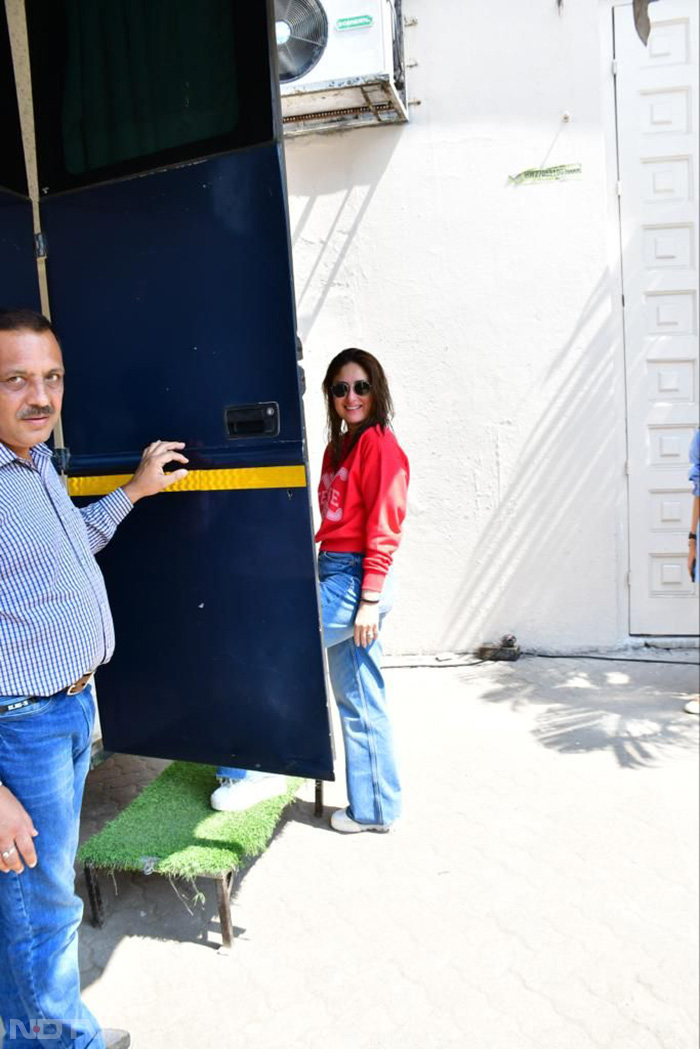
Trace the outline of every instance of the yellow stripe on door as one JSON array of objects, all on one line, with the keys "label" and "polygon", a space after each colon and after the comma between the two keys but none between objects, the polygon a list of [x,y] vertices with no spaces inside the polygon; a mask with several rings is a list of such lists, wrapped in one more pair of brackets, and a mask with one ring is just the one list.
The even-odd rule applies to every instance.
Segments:
[{"label": "yellow stripe on door", "polygon": [[[306,471],[303,465],[278,467],[258,467],[229,469],[191,470],[185,478],[167,488],[165,492],[178,492],[300,488],[306,487]],[[71,496],[100,496],[105,495],[126,484],[133,474],[74,477],[68,478],[68,491]]]}]

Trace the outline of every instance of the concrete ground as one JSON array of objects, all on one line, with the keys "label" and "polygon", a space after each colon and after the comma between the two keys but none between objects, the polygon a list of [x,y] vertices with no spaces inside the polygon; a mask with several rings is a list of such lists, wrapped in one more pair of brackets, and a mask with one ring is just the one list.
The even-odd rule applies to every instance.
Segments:
[{"label": "concrete ground", "polygon": [[[85,1000],[105,1025],[129,1027],[135,1049],[351,1049],[695,1049],[697,1042],[698,721],[681,709],[698,684],[697,667],[682,664],[676,651],[666,664],[526,657],[515,663],[395,669],[387,671],[405,787],[405,818],[395,834],[343,837],[328,829],[327,814],[345,802],[341,764],[337,783],[326,785],[326,818],[314,819],[310,783],[303,788],[266,853],[238,879],[232,909],[238,938],[229,956],[218,953],[219,927],[215,895],[195,900],[191,888],[151,875],[102,878],[107,920],[101,932],[83,922],[81,946]],[[91,834],[128,803],[165,763],[121,756],[111,758],[89,776],[82,835]],[[635,659],[667,658],[666,654],[635,653]]]}]

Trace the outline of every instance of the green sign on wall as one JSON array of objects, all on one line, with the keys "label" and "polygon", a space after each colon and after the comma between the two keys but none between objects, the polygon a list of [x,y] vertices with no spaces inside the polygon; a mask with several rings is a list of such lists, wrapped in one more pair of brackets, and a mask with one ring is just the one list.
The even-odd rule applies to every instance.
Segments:
[{"label": "green sign on wall", "polygon": [[370,15],[359,15],[357,16],[338,19],[336,23],[336,29],[339,31],[368,28],[372,26],[374,18]]}]

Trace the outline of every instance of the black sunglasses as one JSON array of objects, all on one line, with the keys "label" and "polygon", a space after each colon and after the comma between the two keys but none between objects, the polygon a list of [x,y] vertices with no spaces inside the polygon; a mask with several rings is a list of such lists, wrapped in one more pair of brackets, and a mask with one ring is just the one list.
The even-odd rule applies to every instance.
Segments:
[{"label": "black sunglasses", "polygon": [[[335,383],[330,387],[330,391],[333,396],[337,398],[346,397],[350,389],[350,384],[344,381],[340,381]],[[351,384],[354,392],[357,396],[366,397],[370,392],[372,387],[370,382],[365,380],[358,380]]]}]

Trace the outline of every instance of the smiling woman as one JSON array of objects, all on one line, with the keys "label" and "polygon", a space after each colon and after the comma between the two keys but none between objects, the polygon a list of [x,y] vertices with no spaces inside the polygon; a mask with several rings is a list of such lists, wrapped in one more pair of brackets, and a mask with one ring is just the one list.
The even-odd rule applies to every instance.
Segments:
[{"label": "smiling woman", "polygon": [[326,401],[330,458],[332,465],[338,467],[340,460],[348,455],[367,426],[378,425],[383,431],[389,426],[393,415],[393,405],[385,373],[379,362],[372,355],[361,349],[349,348],[337,355],[329,366],[323,384]]},{"label": "smiling woman", "polygon": [[335,410],[340,418],[345,422],[348,432],[352,433],[365,423],[370,416],[373,408],[372,384],[366,371],[358,364],[350,362],[341,369],[330,390]]},{"label": "smiling woman", "polygon": [[342,351],[330,363],[323,384],[326,397],[329,443],[324,457],[319,497],[323,521],[315,539],[320,542],[319,569],[323,623],[332,686],[340,713],[345,747],[348,808],[333,813],[331,827],[340,832],[387,831],[401,813],[401,791],[382,671],[381,626],[392,605],[392,560],[400,541],[405,514],[409,471],[408,461],[390,427],[393,409],[387,378],[381,365],[373,355],[356,347]]},{"label": "smiling woman", "polygon": [[[315,539],[320,542],[319,571],[323,631],[332,687],[339,708],[345,746],[348,807],[332,813],[331,826],[340,833],[387,832],[401,812],[401,791],[382,671],[381,626],[392,605],[392,558],[399,545],[405,513],[410,466],[391,429],[393,407],[386,376],[380,362],[369,352],[352,347],[339,353],[329,364],[323,385],[327,405],[329,442],[323,460],[319,499],[323,521]],[[220,767],[217,774],[222,783],[212,795],[213,808],[234,810],[244,806],[238,799],[255,798],[260,789],[275,793],[274,782],[250,783],[239,768]]]}]

